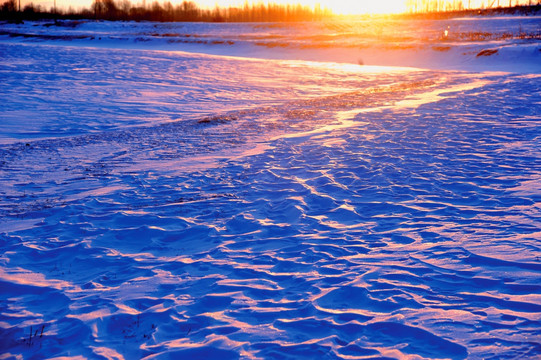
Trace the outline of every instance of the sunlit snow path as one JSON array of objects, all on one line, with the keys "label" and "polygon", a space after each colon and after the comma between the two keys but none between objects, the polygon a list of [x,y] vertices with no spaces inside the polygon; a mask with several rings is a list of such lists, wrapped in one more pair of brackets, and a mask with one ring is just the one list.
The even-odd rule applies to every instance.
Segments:
[{"label": "sunlit snow path", "polygon": [[[0,354],[23,354],[25,358],[74,356],[133,359],[145,357],[227,359],[231,358],[302,359],[387,357],[392,358],[537,358],[541,353],[541,127],[541,76],[527,75],[379,69],[314,63],[232,59],[179,53],[19,45],[7,45],[0,71],[7,100],[1,115],[11,125],[2,129],[3,144],[0,148]],[[41,114],[38,124],[23,123]]]}]

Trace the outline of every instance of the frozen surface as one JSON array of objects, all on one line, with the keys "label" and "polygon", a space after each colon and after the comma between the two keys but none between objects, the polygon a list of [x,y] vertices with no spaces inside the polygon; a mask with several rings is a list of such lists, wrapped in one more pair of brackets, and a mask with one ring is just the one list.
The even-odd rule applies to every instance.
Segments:
[{"label": "frozen surface", "polygon": [[[300,61],[275,61],[253,60],[249,61],[198,54],[142,50],[111,49],[65,46],[8,43],[1,46],[0,65],[3,99],[10,99],[2,105],[0,143],[7,143],[28,138],[61,137],[121,128],[136,125],[149,125],[174,121],[184,122],[227,111],[272,105],[293,98],[317,98],[324,94],[337,94],[367,86],[383,72],[398,72],[404,69],[376,68],[324,63],[310,64]],[[395,81],[390,75],[382,84]],[[358,73],[367,73],[363,79],[359,79]],[[318,75],[326,79],[323,83]]]},{"label": "frozen surface", "polygon": [[197,23],[107,22],[82,21],[61,23],[62,26],[51,26],[51,23],[0,24],[0,39],[29,43],[55,40],[69,45],[116,48],[177,50],[220,55],[243,56],[270,59],[325,61],[370,65],[408,66],[435,69],[451,69],[485,71],[541,72],[541,17],[531,16],[506,16],[417,21],[383,18],[370,18],[362,20],[295,23]]},{"label": "frozen surface", "polygon": [[[44,31],[40,36],[0,37],[0,71],[2,107],[0,125],[0,358],[58,358],[284,359],[367,358],[533,359],[541,357],[541,77],[535,51],[522,59],[528,68],[503,60],[497,65],[516,71],[507,73],[389,68],[311,61],[302,49],[283,59],[235,58],[209,54],[223,44],[179,44],[111,38],[114,27],[128,27],[131,34],[174,24],[89,23],[70,28],[19,25],[17,32]],[[256,36],[237,28],[255,25],[187,24],[210,34],[220,25],[220,37]],[[455,20],[467,29],[485,26],[482,20]],[[472,57],[481,66],[490,67],[491,56]],[[77,30],[94,36],[69,39]],[[1,31],[14,33],[17,26],[4,24]],[[284,31],[279,24],[269,31]]]}]

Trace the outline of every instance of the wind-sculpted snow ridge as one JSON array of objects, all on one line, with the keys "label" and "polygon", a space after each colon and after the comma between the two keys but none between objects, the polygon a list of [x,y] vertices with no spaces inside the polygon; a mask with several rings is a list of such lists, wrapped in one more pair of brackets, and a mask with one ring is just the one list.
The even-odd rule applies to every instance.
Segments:
[{"label": "wind-sculpted snow ridge", "polygon": [[[192,171],[194,167],[214,167],[217,160],[261,152],[265,149],[269,139],[325,129],[350,125],[339,120],[329,124],[328,112],[338,114],[353,109],[372,111],[388,105],[389,101],[397,102],[402,101],[403,97],[425,92],[444,82],[432,73],[406,73],[401,76],[402,83],[383,85],[387,80],[381,78],[379,86],[311,99],[292,101],[276,106],[266,106],[228,112],[220,115],[208,116],[188,121],[184,119],[153,126],[126,127],[120,130],[17,143],[4,146],[1,150],[0,168],[5,176],[0,178],[5,184],[6,199],[13,199],[0,205],[2,215],[17,216],[33,209],[52,206],[52,202],[62,203],[81,196],[71,189],[66,197],[58,198],[63,191],[59,190],[72,181],[84,180],[90,184],[88,189],[103,186],[100,182],[93,185],[89,180],[116,173],[137,172],[158,168],[162,171],[174,173]],[[32,196],[28,196],[13,184],[32,185]],[[455,82],[461,86],[464,80],[459,78],[444,85]],[[55,201],[49,197],[50,192],[57,195]]]},{"label": "wind-sculpted snow ridge", "polygon": [[196,54],[142,50],[106,49],[49,46],[51,44],[0,44],[0,78],[3,84],[2,95],[7,101],[3,104],[0,119],[3,126],[0,136],[0,143],[41,138],[52,138],[99,132],[133,126],[165,123],[180,120],[192,120],[237,109],[244,109],[280,103],[289,99],[319,97],[323,93],[332,95],[370,86],[377,79],[380,86],[395,81],[392,74],[408,72],[406,69],[374,68],[333,64],[307,64],[301,61],[287,61],[275,62],[270,66],[263,60],[236,59]]},{"label": "wind-sculpted snow ridge", "polygon": [[3,145],[1,149],[1,201],[0,324],[2,357],[48,358],[63,356],[94,358],[316,359],[397,358],[471,359],[536,358],[541,354],[540,184],[541,180],[540,126],[541,97],[539,76],[495,75],[431,72],[411,72],[381,76],[381,84],[333,95],[307,98],[169,123]]}]

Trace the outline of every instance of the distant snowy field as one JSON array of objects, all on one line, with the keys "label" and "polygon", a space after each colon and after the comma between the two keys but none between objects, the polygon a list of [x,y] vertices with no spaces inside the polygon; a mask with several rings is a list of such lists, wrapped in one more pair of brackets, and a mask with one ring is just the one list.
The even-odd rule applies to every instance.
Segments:
[{"label": "distant snowy field", "polygon": [[105,22],[0,24],[0,355],[0,359],[80,358],[263,359],[536,359],[541,355],[541,17],[505,17],[416,22],[395,21],[385,26],[377,22],[274,24],[114,23]]}]

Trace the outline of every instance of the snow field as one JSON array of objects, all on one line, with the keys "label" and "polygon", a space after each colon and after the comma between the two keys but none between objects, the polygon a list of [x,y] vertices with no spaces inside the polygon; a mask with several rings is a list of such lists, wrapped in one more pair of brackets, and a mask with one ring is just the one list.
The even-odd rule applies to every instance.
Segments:
[{"label": "snow field", "polygon": [[243,59],[145,49],[116,49],[70,46],[53,41],[33,43],[10,40],[0,44],[3,107],[0,156],[0,354],[5,358],[150,358],[263,359],[368,358],[535,359],[541,352],[541,265],[539,200],[541,176],[540,130],[541,96],[539,75],[382,68],[297,61]]}]

